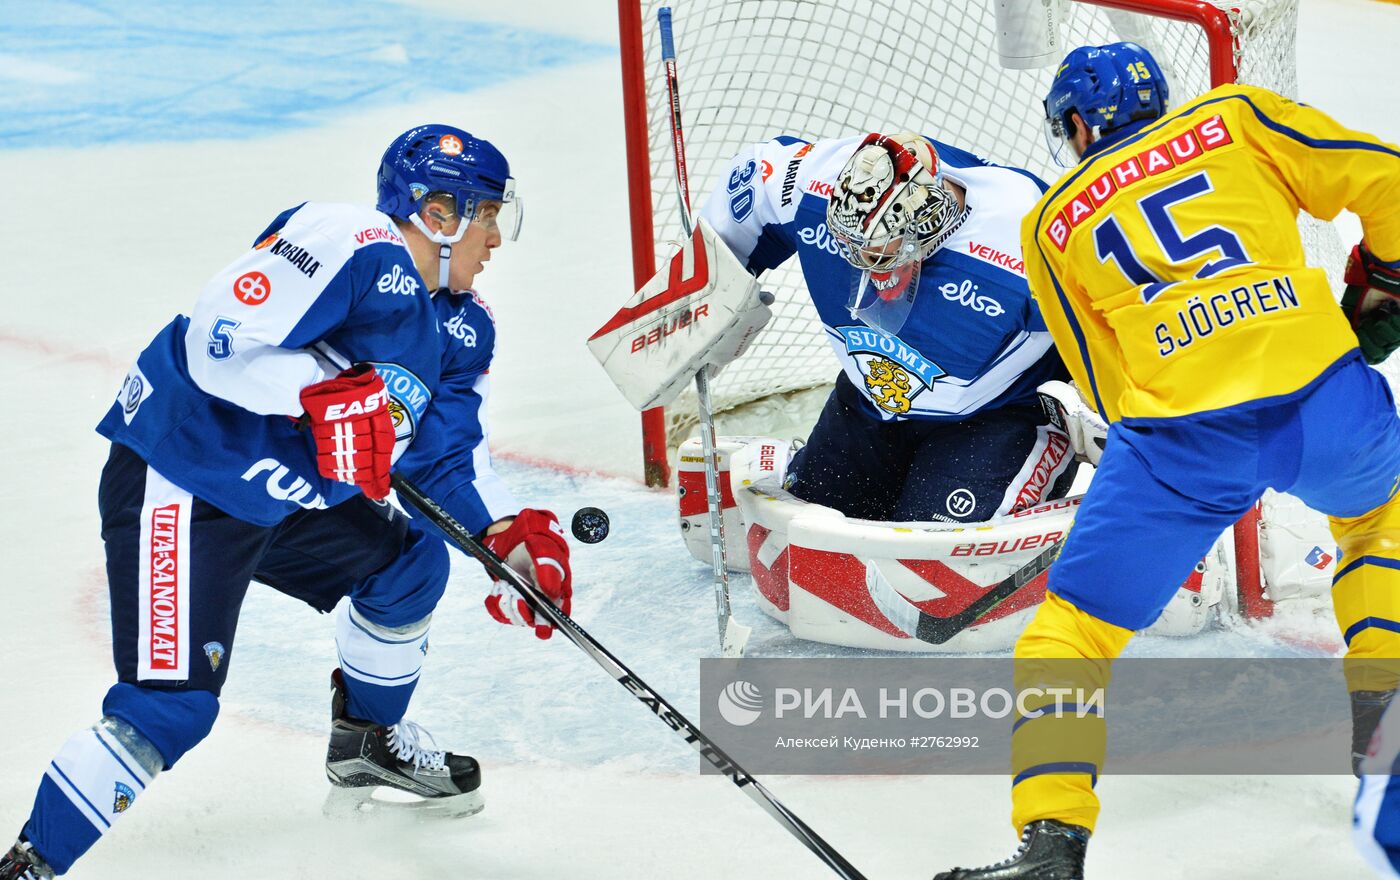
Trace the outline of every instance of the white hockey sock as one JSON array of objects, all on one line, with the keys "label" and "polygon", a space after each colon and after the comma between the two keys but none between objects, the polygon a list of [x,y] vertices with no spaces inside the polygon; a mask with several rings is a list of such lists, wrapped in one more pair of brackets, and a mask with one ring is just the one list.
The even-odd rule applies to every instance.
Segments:
[{"label": "white hockey sock", "polygon": [[[383,688],[411,687],[417,681],[426,652],[431,615],[408,626],[391,628],[383,627],[368,620],[354,607],[353,602],[345,602],[338,608],[336,641],[342,672],[347,680]],[[351,685],[358,693],[364,690]]]}]

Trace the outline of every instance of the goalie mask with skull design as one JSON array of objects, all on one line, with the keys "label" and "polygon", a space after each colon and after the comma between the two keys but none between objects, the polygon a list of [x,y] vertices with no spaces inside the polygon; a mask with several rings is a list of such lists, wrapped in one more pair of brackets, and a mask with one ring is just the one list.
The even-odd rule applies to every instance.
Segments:
[{"label": "goalie mask with skull design", "polygon": [[957,198],[945,188],[937,157],[927,138],[908,132],[889,136],[873,133],[867,136],[838,173],[827,209],[827,228],[842,245],[847,262],[861,270],[887,271],[901,264],[926,258],[938,247],[956,225],[960,212]]},{"label": "goalie mask with skull design", "polygon": [[906,321],[917,292],[921,263],[954,233],[965,215],[956,196],[945,185],[932,144],[921,136],[910,132],[889,136],[873,133],[864,139],[837,175],[826,212],[827,226],[847,262],[861,272],[853,280],[848,309],[853,317],[889,336],[897,333]]}]

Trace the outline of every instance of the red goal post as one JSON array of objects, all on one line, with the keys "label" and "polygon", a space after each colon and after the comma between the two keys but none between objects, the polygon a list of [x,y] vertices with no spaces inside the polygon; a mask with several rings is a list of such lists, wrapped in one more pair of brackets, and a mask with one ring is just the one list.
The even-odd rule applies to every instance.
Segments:
[{"label": "red goal post", "polygon": [[[1041,102],[1054,65],[1022,71],[1001,67],[996,46],[995,4],[1044,0],[640,0],[618,0],[634,282],[638,288],[653,275],[658,258],[668,255],[681,234],[672,174],[667,96],[662,78],[656,9],[673,5],[688,162],[696,200],[703,199],[738,149],[783,133],[813,140],[884,128],[917,129],[997,162],[1027,168],[1050,182],[1058,177],[1041,136]],[[1159,59],[1168,77],[1174,105],[1225,82],[1246,81],[1296,97],[1296,0],[1050,0],[1060,5],[1061,49],[1128,39],[1142,43]],[[829,384],[839,369],[794,265],[765,274],[763,287],[775,293],[774,320],[746,355],[712,380],[716,412]],[[645,479],[650,486],[669,483],[669,454],[693,423],[694,397],[684,395],[667,413],[658,408],[642,414]],[[1304,221],[1310,260],[1339,279],[1344,253],[1330,227]]]}]

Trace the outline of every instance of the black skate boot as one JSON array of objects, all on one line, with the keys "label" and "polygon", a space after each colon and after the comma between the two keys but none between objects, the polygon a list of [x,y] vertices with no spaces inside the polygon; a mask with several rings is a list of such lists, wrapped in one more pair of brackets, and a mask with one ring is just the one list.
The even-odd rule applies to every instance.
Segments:
[{"label": "black skate boot", "polygon": [[958,868],[936,875],[935,880],[1083,880],[1085,855],[1090,832],[1085,828],[1052,820],[1043,820],[1030,823],[1024,830],[1017,852],[1012,858],[994,865],[973,869]]},{"label": "black skate boot", "polygon": [[0,880],[52,880],[55,875],[46,862],[35,852],[27,839],[22,834],[12,848],[0,858]]},{"label": "black skate boot", "polygon": [[381,810],[409,811],[448,817],[470,816],[485,808],[480,791],[481,775],[476,759],[431,748],[435,743],[421,726],[406,720],[388,727],[348,716],[342,673],[338,668],[332,673],[332,729],[326,765],[327,775],[333,786],[323,808],[327,816],[359,815]]},{"label": "black skate boot", "polygon": [[1385,691],[1357,691],[1349,692],[1353,721],[1352,750],[1352,772],[1356,777],[1361,777],[1361,763],[1367,756],[1372,737],[1395,693],[1392,689]]}]

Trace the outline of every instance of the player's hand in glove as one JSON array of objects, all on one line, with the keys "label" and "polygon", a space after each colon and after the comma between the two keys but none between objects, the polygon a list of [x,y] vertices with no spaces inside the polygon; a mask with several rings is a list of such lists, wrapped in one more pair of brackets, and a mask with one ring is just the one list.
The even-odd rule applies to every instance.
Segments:
[{"label": "player's hand in glove", "polygon": [[316,457],[319,473],[326,478],[359,486],[370,499],[383,500],[390,492],[390,472],[395,433],[384,382],[369,364],[359,364],[328,380],[310,385],[301,390],[300,397],[316,447]]},{"label": "player's hand in glove", "polygon": [[1344,277],[1347,285],[1342,300],[1342,308],[1355,331],[1364,356],[1369,364],[1379,364],[1400,346],[1400,269],[1387,267],[1378,261],[1362,244],[1357,244],[1349,255]]},{"label": "player's hand in glove", "polygon": [[1105,445],[1108,427],[1099,414],[1089,407],[1079,392],[1073,385],[1060,381],[1043,382],[1037,389],[1043,410],[1054,426],[1067,434],[1077,459],[1097,467]]},{"label": "player's hand in glove", "polygon": [[[570,614],[572,591],[569,552],[562,528],[555,514],[545,510],[523,509],[504,530],[487,534],[483,540],[484,545],[502,559],[513,569],[533,582],[566,615]],[[509,585],[497,580],[485,602],[487,612],[501,624],[534,627],[536,636],[541,639],[550,639],[554,628],[548,621],[538,621],[530,608]]]}]

